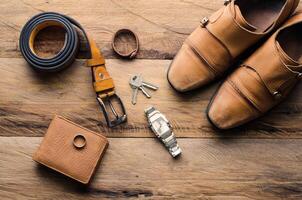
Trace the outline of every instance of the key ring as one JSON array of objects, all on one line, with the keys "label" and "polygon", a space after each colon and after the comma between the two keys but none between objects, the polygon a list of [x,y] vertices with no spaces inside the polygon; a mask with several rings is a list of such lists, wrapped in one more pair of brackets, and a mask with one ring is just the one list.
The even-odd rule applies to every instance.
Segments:
[{"label": "key ring", "polygon": [[112,42],[112,47],[115,52],[120,56],[124,58],[133,59],[137,54],[139,50],[139,40],[137,36],[134,32],[129,29],[120,29],[114,34]]}]

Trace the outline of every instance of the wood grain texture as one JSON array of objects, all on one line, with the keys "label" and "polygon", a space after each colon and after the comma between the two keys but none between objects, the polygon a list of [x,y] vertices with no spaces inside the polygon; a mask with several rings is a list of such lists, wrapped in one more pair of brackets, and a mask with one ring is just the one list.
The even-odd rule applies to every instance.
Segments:
[{"label": "wood grain texture", "polygon": [[[180,139],[179,143],[183,150],[183,156],[174,161],[161,144],[154,139],[110,139],[110,145],[104,158],[90,185],[86,188],[50,170],[40,167],[32,160],[31,156],[40,143],[40,138],[16,137],[0,137],[0,192],[2,197],[13,199],[54,199],[58,198],[71,199],[129,198],[144,197],[151,199],[281,199],[302,199],[302,177],[301,173],[302,167],[301,162],[302,154],[300,150],[301,140],[281,140],[277,139],[259,140],[224,140],[202,139]],[[279,149],[274,151],[271,149]]]},{"label": "wood grain texture", "polygon": [[[223,137],[268,138],[302,138],[302,128],[300,124],[295,122],[302,120],[302,95],[298,91],[302,90],[300,84],[291,97],[263,118],[238,129],[223,133],[213,129],[206,118],[205,112],[209,101],[218,84],[196,91],[192,94],[180,95],[171,88],[166,79],[166,71],[171,61],[159,60],[137,60],[133,61],[107,60],[107,66],[115,82],[117,89],[117,93],[121,96],[126,107],[129,119],[127,124],[114,129],[107,129],[102,114],[95,99],[95,94],[92,87],[90,70],[84,67],[84,61],[76,61],[73,66],[61,73],[51,76],[43,76],[34,72],[23,59],[1,58],[0,63],[1,84],[0,91],[0,136],[42,136],[45,132],[51,119],[56,114],[62,115],[90,129],[101,132],[110,137],[153,137],[147,126],[143,110],[152,105],[167,115],[175,129],[175,134],[179,137],[200,137],[204,138]],[[131,95],[132,91],[128,83],[130,76],[140,72],[146,80],[159,86],[159,90],[152,93],[153,97],[149,100],[140,93],[138,97],[138,103],[135,107],[131,103]]]},{"label": "wood grain texture", "polygon": [[[217,199],[221,200],[262,199],[302,199],[302,155],[301,151],[302,143],[302,106],[301,83],[285,102],[260,119],[240,128],[226,132],[221,132],[212,128],[205,116],[206,107],[218,84],[213,84],[189,94],[181,95],[172,90],[166,79],[166,71],[172,59],[186,38],[199,23],[200,19],[211,14],[223,5],[223,0],[177,0],[149,0],[122,0],[63,0],[12,0],[0,2],[0,161],[0,199],[113,199]],[[23,25],[34,15],[44,11],[54,11],[66,14],[78,20],[97,42],[105,56],[108,69],[115,81],[118,93],[124,101],[129,117],[128,123],[115,129],[106,128],[102,114],[98,107],[92,87],[90,70],[84,67],[84,60],[79,60],[62,73],[50,76],[36,74],[21,57],[18,45],[18,38]],[[110,146],[92,182],[88,187],[84,187],[59,174],[38,165],[32,161],[31,156],[38,146],[54,114],[59,114],[88,128],[110,137]],[[173,160],[161,144],[154,137],[147,126],[143,110],[150,105],[154,105],[167,116],[172,123],[183,153],[180,159]],[[126,61],[108,58],[117,58],[112,51],[110,42],[114,32],[121,28],[130,28],[138,34],[141,46],[137,61]],[[148,100],[140,93],[137,106],[130,105],[131,92],[128,82],[130,75],[142,73],[146,80],[159,86],[159,91],[152,92],[153,98]],[[43,52],[50,44],[44,41],[42,36],[39,46]]]},{"label": "wood grain texture", "polygon": [[168,0],[163,1],[159,0],[146,1],[144,0],[125,0],[121,1],[115,0],[80,0],[76,2],[73,0],[66,0],[62,1],[54,0],[37,0],[33,1],[27,0],[13,0],[9,1],[1,1],[0,6],[0,29],[1,33],[0,38],[0,57],[21,57],[18,45],[19,33],[25,23],[34,15],[46,11],[53,11],[68,15],[74,18],[81,23],[89,34],[91,34],[101,48],[106,58],[111,58],[116,57],[111,47],[111,42],[114,32],[122,28],[130,28],[137,33],[140,40],[140,51],[137,58],[152,59],[172,59],[182,44],[185,39],[198,25],[201,19],[205,16],[209,16],[216,10],[223,6],[223,0],[208,1],[204,0],[197,1],[191,0],[178,0],[180,1]]}]

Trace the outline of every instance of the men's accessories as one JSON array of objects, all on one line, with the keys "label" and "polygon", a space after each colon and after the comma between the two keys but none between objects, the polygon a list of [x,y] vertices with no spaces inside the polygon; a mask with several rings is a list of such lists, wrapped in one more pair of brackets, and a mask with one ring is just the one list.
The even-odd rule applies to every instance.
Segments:
[{"label": "men's accessories", "polygon": [[225,1],[225,6],[212,15],[211,17],[202,19],[199,27],[187,38],[182,47],[174,59],[169,68],[167,76],[168,80],[174,89],[181,92],[186,92],[201,87],[222,76],[230,67],[238,57],[250,47],[255,44],[261,39],[269,34],[283,23],[295,10],[300,0],[270,0],[266,1],[260,0],[252,0],[254,1],[243,0]]},{"label": "men's accessories", "polygon": [[89,183],[93,173],[104,154],[109,144],[107,139],[103,136],[82,127],[60,116],[56,116],[51,123],[40,146],[33,156],[33,160],[80,182],[84,184]]},{"label": "men's accessories", "polygon": [[175,157],[179,156],[182,152],[182,151],[178,145],[175,137],[173,132],[172,131],[172,127],[166,117],[153,107],[151,107],[147,109],[146,108],[145,113],[147,117],[149,125],[151,129],[156,135],[164,144],[169,151],[170,154],[174,157]]},{"label": "men's accessories", "polygon": [[[92,57],[87,63],[87,66],[92,68],[93,77],[94,85],[94,89],[97,95],[97,99],[102,110],[104,114],[107,124],[111,128],[117,126],[127,121],[127,117],[125,108],[119,96],[115,92],[115,87],[113,81],[105,67],[105,61],[102,55],[96,45],[94,41],[90,38],[88,38],[91,47]],[[121,114],[119,114],[113,105],[114,100],[118,104],[120,108]],[[110,119],[110,114],[105,106],[109,107],[109,109],[115,118]]]},{"label": "men's accessories", "polygon": [[128,29],[119,29],[114,35],[112,43],[112,47],[115,52],[120,56],[124,58],[126,58],[133,59],[137,54],[139,50],[139,40],[136,34],[132,31]]},{"label": "men's accessories", "polygon": [[[83,31],[84,34],[86,34],[80,24],[75,21],[67,16],[55,13],[49,12],[39,14],[30,19],[24,26],[21,32],[20,37],[19,43],[21,52],[26,61],[36,70],[42,72],[56,72],[62,70],[71,65],[75,58],[78,52],[79,46],[79,40],[77,32],[76,27]],[[62,28],[66,31],[65,44],[62,50],[56,55],[54,57],[45,59],[38,56],[34,49],[34,42],[37,35],[40,31],[46,28],[53,26]]]},{"label": "men's accessories", "polygon": [[221,129],[228,129],[241,125],[257,118],[262,115],[285,99],[302,77],[302,12],[291,18],[276,32],[253,54],[224,82],[218,91],[214,96],[211,101],[208,108],[208,118],[215,126]]},{"label": "men's accessories", "polygon": [[[94,85],[94,89],[97,95],[97,99],[103,112],[108,126],[113,127],[121,124],[127,120],[124,106],[120,98],[116,95],[113,81],[105,67],[105,61],[94,40],[88,36],[82,26],[73,19],[67,16],[61,14],[50,12],[42,13],[35,16],[26,23],[22,30],[20,37],[20,49],[22,54],[28,63],[36,70],[44,72],[56,72],[62,70],[68,66],[74,61],[79,50],[79,40],[78,31],[81,31],[84,36],[87,40],[87,46],[91,53],[90,58],[86,65],[92,69]],[[38,32],[50,26],[57,26],[62,28],[66,31],[65,44],[62,50],[57,55],[52,58],[40,58],[34,51],[33,45]],[[121,108],[122,114],[118,115],[117,110],[113,107],[112,102],[115,98],[116,99]],[[109,114],[106,108],[108,104],[115,118],[112,121],[109,117]]]},{"label": "men's accessories", "polygon": [[151,98],[151,96],[146,90],[146,88],[148,88],[152,90],[156,90],[160,89],[158,87],[154,85],[143,81],[143,79],[141,75],[135,75],[131,77],[129,81],[129,84],[133,90],[132,95],[132,103],[134,106],[137,102],[137,98],[138,90],[141,90],[143,93],[147,98]]}]

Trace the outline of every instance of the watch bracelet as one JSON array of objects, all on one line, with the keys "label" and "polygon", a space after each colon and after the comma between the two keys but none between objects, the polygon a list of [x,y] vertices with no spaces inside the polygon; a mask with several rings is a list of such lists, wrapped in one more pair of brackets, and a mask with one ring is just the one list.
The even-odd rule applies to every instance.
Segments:
[{"label": "watch bracelet", "polygon": [[[170,154],[174,157],[178,156],[182,152],[178,144],[175,136],[172,130],[172,127],[169,122],[164,115],[157,110],[153,107],[151,107],[145,110],[149,125],[151,129],[162,142],[168,150]],[[160,134],[156,133],[158,132],[152,128],[153,123],[157,121],[155,120],[160,120],[159,119],[166,122],[169,129],[169,130],[164,133]],[[151,121],[151,118],[156,114],[160,115],[160,117]]]}]

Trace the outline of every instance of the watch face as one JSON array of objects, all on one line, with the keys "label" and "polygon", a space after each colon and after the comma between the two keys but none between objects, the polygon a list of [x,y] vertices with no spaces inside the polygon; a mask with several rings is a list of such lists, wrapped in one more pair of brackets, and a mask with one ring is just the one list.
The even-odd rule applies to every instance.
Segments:
[{"label": "watch face", "polygon": [[168,131],[169,131],[169,127],[167,122],[166,122],[162,116],[159,116],[156,120],[152,122],[152,126],[151,127],[154,132],[158,135],[160,135]]}]

